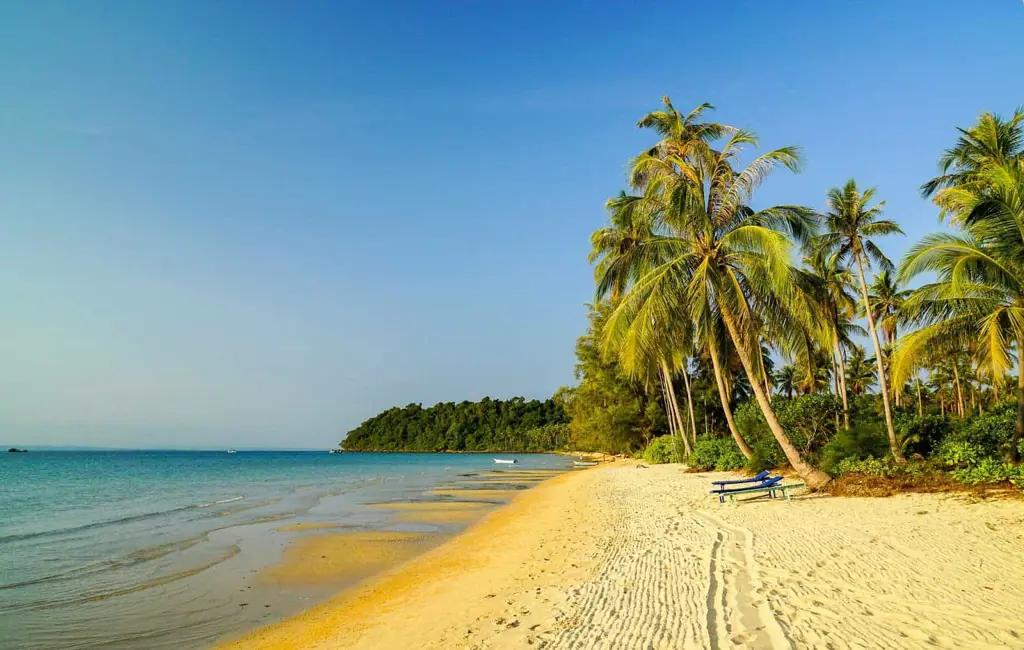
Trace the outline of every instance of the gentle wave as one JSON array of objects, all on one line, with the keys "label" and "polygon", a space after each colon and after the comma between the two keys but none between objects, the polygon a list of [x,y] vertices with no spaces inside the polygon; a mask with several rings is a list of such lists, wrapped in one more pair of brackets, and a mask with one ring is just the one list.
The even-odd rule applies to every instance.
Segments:
[{"label": "gentle wave", "polygon": [[241,549],[236,545],[232,545],[226,553],[203,565],[156,578],[147,582],[107,591],[93,592],[88,592],[82,596],[40,600],[24,602],[1,608],[0,611],[12,612],[17,611],[42,610],[54,607],[60,607],[99,601],[142,591],[167,584],[196,575],[238,555]]},{"label": "gentle wave", "polygon": [[194,504],[166,510],[145,513],[84,524],[65,528],[10,535],[0,537],[0,543],[62,535],[75,532],[148,519],[196,509],[201,509],[221,504],[234,502],[244,499],[244,495],[227,499],[199,504]]}]

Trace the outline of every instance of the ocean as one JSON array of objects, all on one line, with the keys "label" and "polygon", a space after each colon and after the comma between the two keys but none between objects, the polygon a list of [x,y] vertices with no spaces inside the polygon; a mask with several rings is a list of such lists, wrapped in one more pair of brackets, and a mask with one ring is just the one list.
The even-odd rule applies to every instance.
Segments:
[{"label": "ocean", "polygon": [[[22,454],[0,453],[0,650],[53,650],[107,648],[185,649],[209,647],[215,640],[294,614],[324,599],[339,588],[272,590],[254,588],[252,574],[279,559],[288,539],[274,530],[291,523],[341,522],[357,530],[431,530],[430,525],[389,523],[388,513],[364,507],[368,503],[422,499],[424,490],[495,469],[493,454],[328,454],[324,452],[38,451]],[[559,455],[500,455],[520,461],[515,469],[569,469],[572,461]]]}]

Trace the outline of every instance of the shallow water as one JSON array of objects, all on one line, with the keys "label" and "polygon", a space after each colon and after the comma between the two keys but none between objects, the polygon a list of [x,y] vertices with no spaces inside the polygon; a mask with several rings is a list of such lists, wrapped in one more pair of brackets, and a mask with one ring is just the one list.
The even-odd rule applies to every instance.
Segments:
[{"label": "shallow water", "polygon": [[[74,648],[202,648],[224,635],[245,630],[298,611],[328,596],[337,586],[272,592],[254,583],[255,572],[276,560],[293,535],[274,531],[290,523],[341,522],[357,529],[430,530],[430,526],[394,523],[386,510],[365,507],[366,503],[425,498],[424,492],[495,469],[491,454],[329,454],[322,452],[200,452],[122,451],[84,452],[37,451],[0,456],[0,649],[48,650]],[[568,469],[571,463],[562,456],[522,455],[515,469]]]}]

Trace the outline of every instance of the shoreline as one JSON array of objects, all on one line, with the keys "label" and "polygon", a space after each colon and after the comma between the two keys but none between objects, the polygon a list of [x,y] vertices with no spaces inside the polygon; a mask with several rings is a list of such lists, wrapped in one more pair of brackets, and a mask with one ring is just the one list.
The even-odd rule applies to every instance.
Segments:
[{"label": "shoreline", "polygon": [[343,592],[305,612],[217,646],[234,649],[294,648],[347,649],[578,647],[598,648],[763,647],[877,647],[916,648],[925,645],[970,648],[1017,647],[1024,636],[1024,623],[1010,613],[1024,609],[1024,559],[1018,551],[1024,536],[1024,503],[1020,500],[980,500],[952,494],[908,494],[886,498],[832,497],[818,494],[795,497],[792,502],[760,500],[735,506],[720,504],[706,492],[710,481],[724,474],[688,474],[672,464],[643,468],[630,461],[619,461],[583,472],[571,472],[540,482],[443,544]]}]

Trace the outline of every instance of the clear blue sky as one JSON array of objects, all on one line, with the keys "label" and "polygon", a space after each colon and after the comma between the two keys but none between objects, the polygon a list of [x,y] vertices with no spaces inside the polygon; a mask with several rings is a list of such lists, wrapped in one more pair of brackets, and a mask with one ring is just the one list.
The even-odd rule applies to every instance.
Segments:
[{"label": "clear blue sky", "polygon": [[765,146],[802,145],[808,160],[804,174],[770,179],[757,202],[820,205],[826,188],[852,178],[876,186],[909,237],[883,243],[893,257],[937,224],[935,208],[917,196],[941,150],[984,109],[1007,113],[1024,101],[1024,5],[1018,0],[860,2],[211,2],[23,1],[0,4],[0,442],[134,446],[329,446],[360,421],[393,404],[520,395],[543,398],[572,380],[574,339],[582,332],[593,283],[586,261],[589,233],[604,222],[603,201],[621,188],[626,160],[651,140],[633,125],[667,93],[683,109],[708,100],[718,106],[717,119],[757,130]]}]

